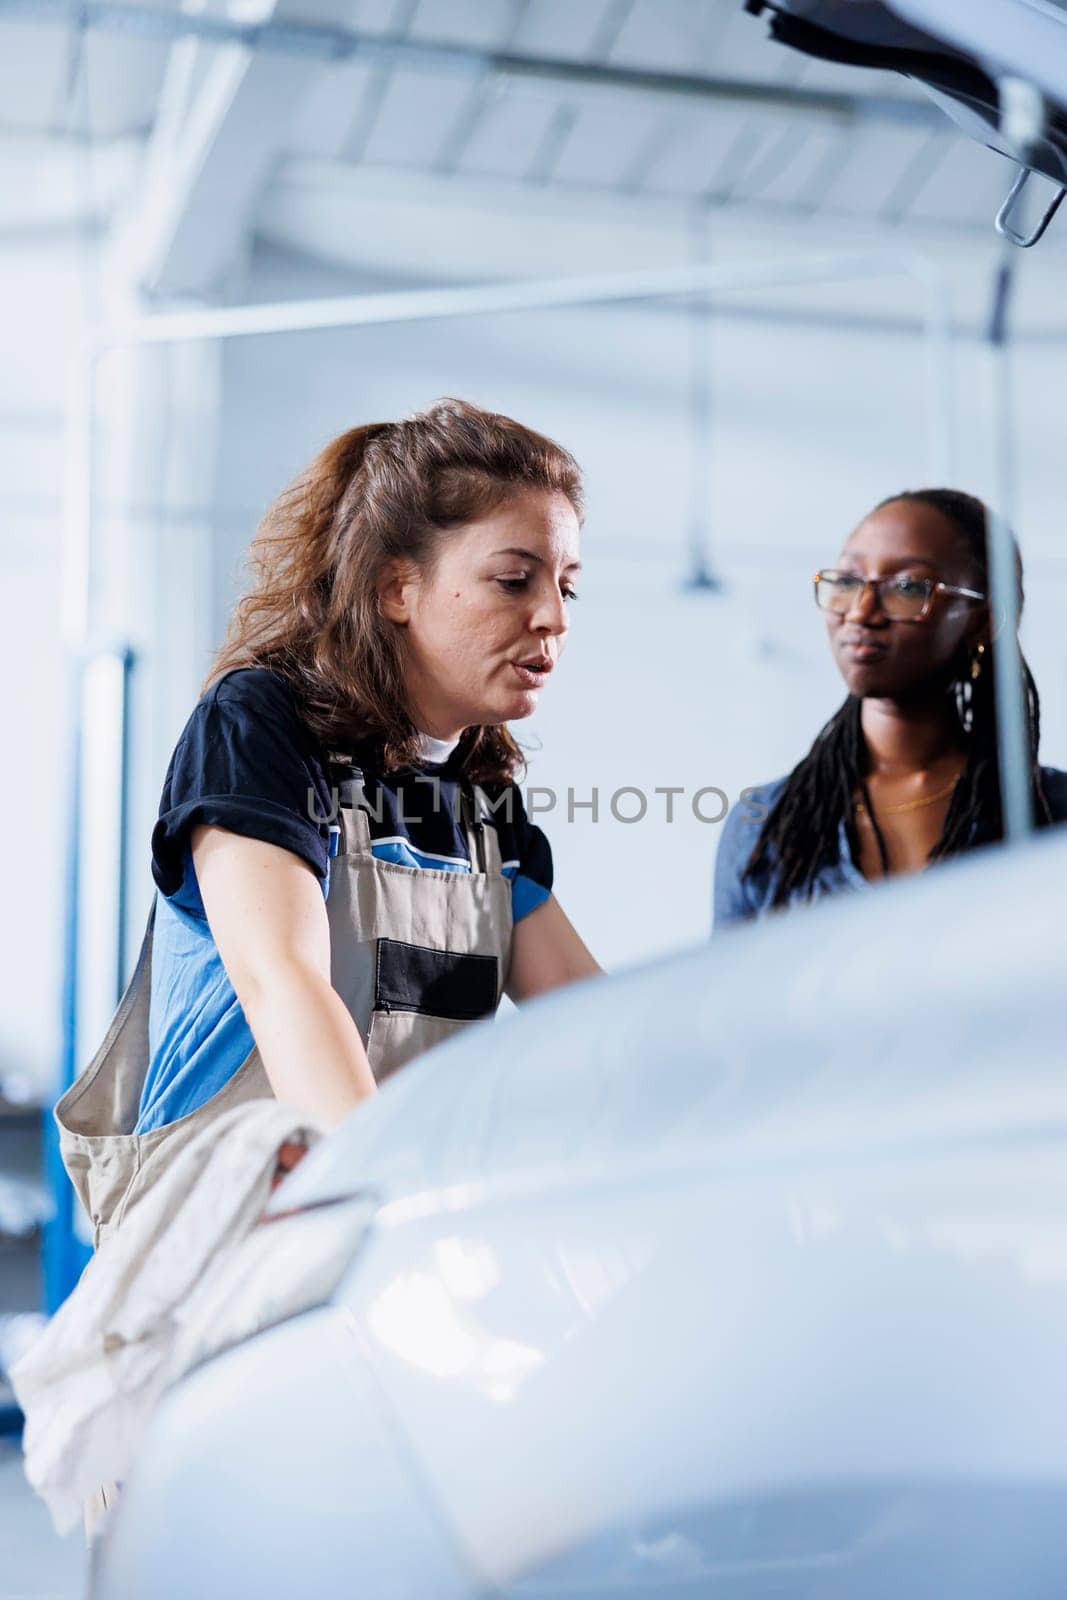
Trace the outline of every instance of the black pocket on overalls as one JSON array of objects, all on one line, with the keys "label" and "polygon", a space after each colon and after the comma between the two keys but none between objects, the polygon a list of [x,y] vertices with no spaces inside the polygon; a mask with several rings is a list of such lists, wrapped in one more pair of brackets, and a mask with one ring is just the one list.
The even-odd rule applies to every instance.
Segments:
[{"label": "black pocket on overalls", "polygon": [[471,1021],[495,1013],[498,1000],[498,960],[496,956],[466,954],[437,950],[387,938],[377,940],[375,998],[375,1009],[382,1011],[402,1010],[456,1021]]}]

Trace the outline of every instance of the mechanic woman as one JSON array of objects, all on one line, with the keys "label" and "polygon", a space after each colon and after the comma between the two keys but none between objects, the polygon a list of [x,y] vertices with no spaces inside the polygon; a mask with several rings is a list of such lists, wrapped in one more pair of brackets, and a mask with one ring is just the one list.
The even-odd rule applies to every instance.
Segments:
[{"label": "mechanic woman", "polygon": [[374,1090],[375,1083],[465,1024],[494,1012],[504,989],[517,1001],[600,971],[554,897],[550,844],[527,819],[515,780],[522,758],[506,724],[532,714],[565,640],[579,566],[580,473],[569,453],[514,421],[453,399],[406,420],[358,427],[333,441],[272,507],[253,545],[253,587],[239,603],[207,686],[172,754],[152,843],[156,904],[138,967],[103,1047],[57,1107],[64,1158],[101,1240],[191,1135],[232,1104],[272,1094],[332,1127]]},{"label": "mechanic woman", "polygon": [[[815,574],[815,598],[826,619],[832,653],[849,694],[791,774],[753,791],[729,813],[715,866],[714,921],[716,928],[898,873],[907,873],[1003,836],[992,659],[995,648],[988,602],[987,513],[981,501],[961,491],[937,489],[903,493],[881,503],[848,538],[835,566]],[[1039,697],[1032,674],[1024,661],[1033,809],[1038,828],[1067,819],[1067,773],[1038,765]],[[1017,589],[1022,600],[1022,564],[1016,547]]]}]

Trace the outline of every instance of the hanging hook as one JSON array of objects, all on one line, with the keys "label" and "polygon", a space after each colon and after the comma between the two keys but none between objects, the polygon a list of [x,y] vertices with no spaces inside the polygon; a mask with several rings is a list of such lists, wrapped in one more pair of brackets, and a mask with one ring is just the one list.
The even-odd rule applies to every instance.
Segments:
[{"label": "hanging hook", "polygon": [[1030,235],[1019,234],[1011,225],[1009,220],[1014,206],[1032,174],[1031,168],[1021,167],[995,219],[995,226],[998,233],[1013,244],[1021,248],[1030,248],[1042,238],[1067,192],[1067,186],[1061,186],[1052,199]]}]

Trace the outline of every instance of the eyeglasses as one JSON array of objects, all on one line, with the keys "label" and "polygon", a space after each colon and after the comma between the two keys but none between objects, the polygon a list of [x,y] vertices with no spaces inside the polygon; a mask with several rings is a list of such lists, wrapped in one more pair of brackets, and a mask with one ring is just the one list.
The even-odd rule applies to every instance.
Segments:
[{"label": "eyeglasses", "polygon": [[850,611],[866,588],[872,589],[885,616],[891,620],[922,621],[929,614],[936,592],[959,596],[978,601],[986,600],[986,596],[980,592],[931,579],[904,575],[867,580],[858,574],[834,570],[822,570],[814,575],[815,599],[821,610],[842,616]]}]

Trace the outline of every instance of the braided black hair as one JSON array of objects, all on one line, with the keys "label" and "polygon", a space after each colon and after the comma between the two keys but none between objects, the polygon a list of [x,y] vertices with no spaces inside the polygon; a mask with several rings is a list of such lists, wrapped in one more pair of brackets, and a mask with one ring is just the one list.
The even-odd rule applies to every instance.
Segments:
[{"label": "braided black hair", "polygon": [[[865,793],[869,756],[861,726],[861,698],[849,695],[787,780],[762,829],[743,876],[746,880],[771,869],[775,879],[773,906],[784,906],[796,895],[810,899],[820,869],[838,863],[840,826],[844,822],[854,857],[858,855],[852,800],[857,789]],[[988,667],[972,680],[967,653],[962,650],[949,686],[967,753],[966,766],[955,788],[940,837],[929,857],[933,860],[951,856],[975,844],[1003,838],[1004,829],[998,765],[993,653],[996,647],[992,640],[987,648]],[[980,586],[988,592],[987,514],[983,501],[959,490],[937,488],[909,491],[886,498],[875,510],[901,499],[933,508],[950,521],[963,537],[973,561]],[[1042,785],[1039,765],[1040,705],[1037,688],[1027,662],[1022,660],[1035,821],[1040,828],[1053,818]],[[1021,557],[1015,545],[1015,567],[1020,611],[1023,597]]]}]

